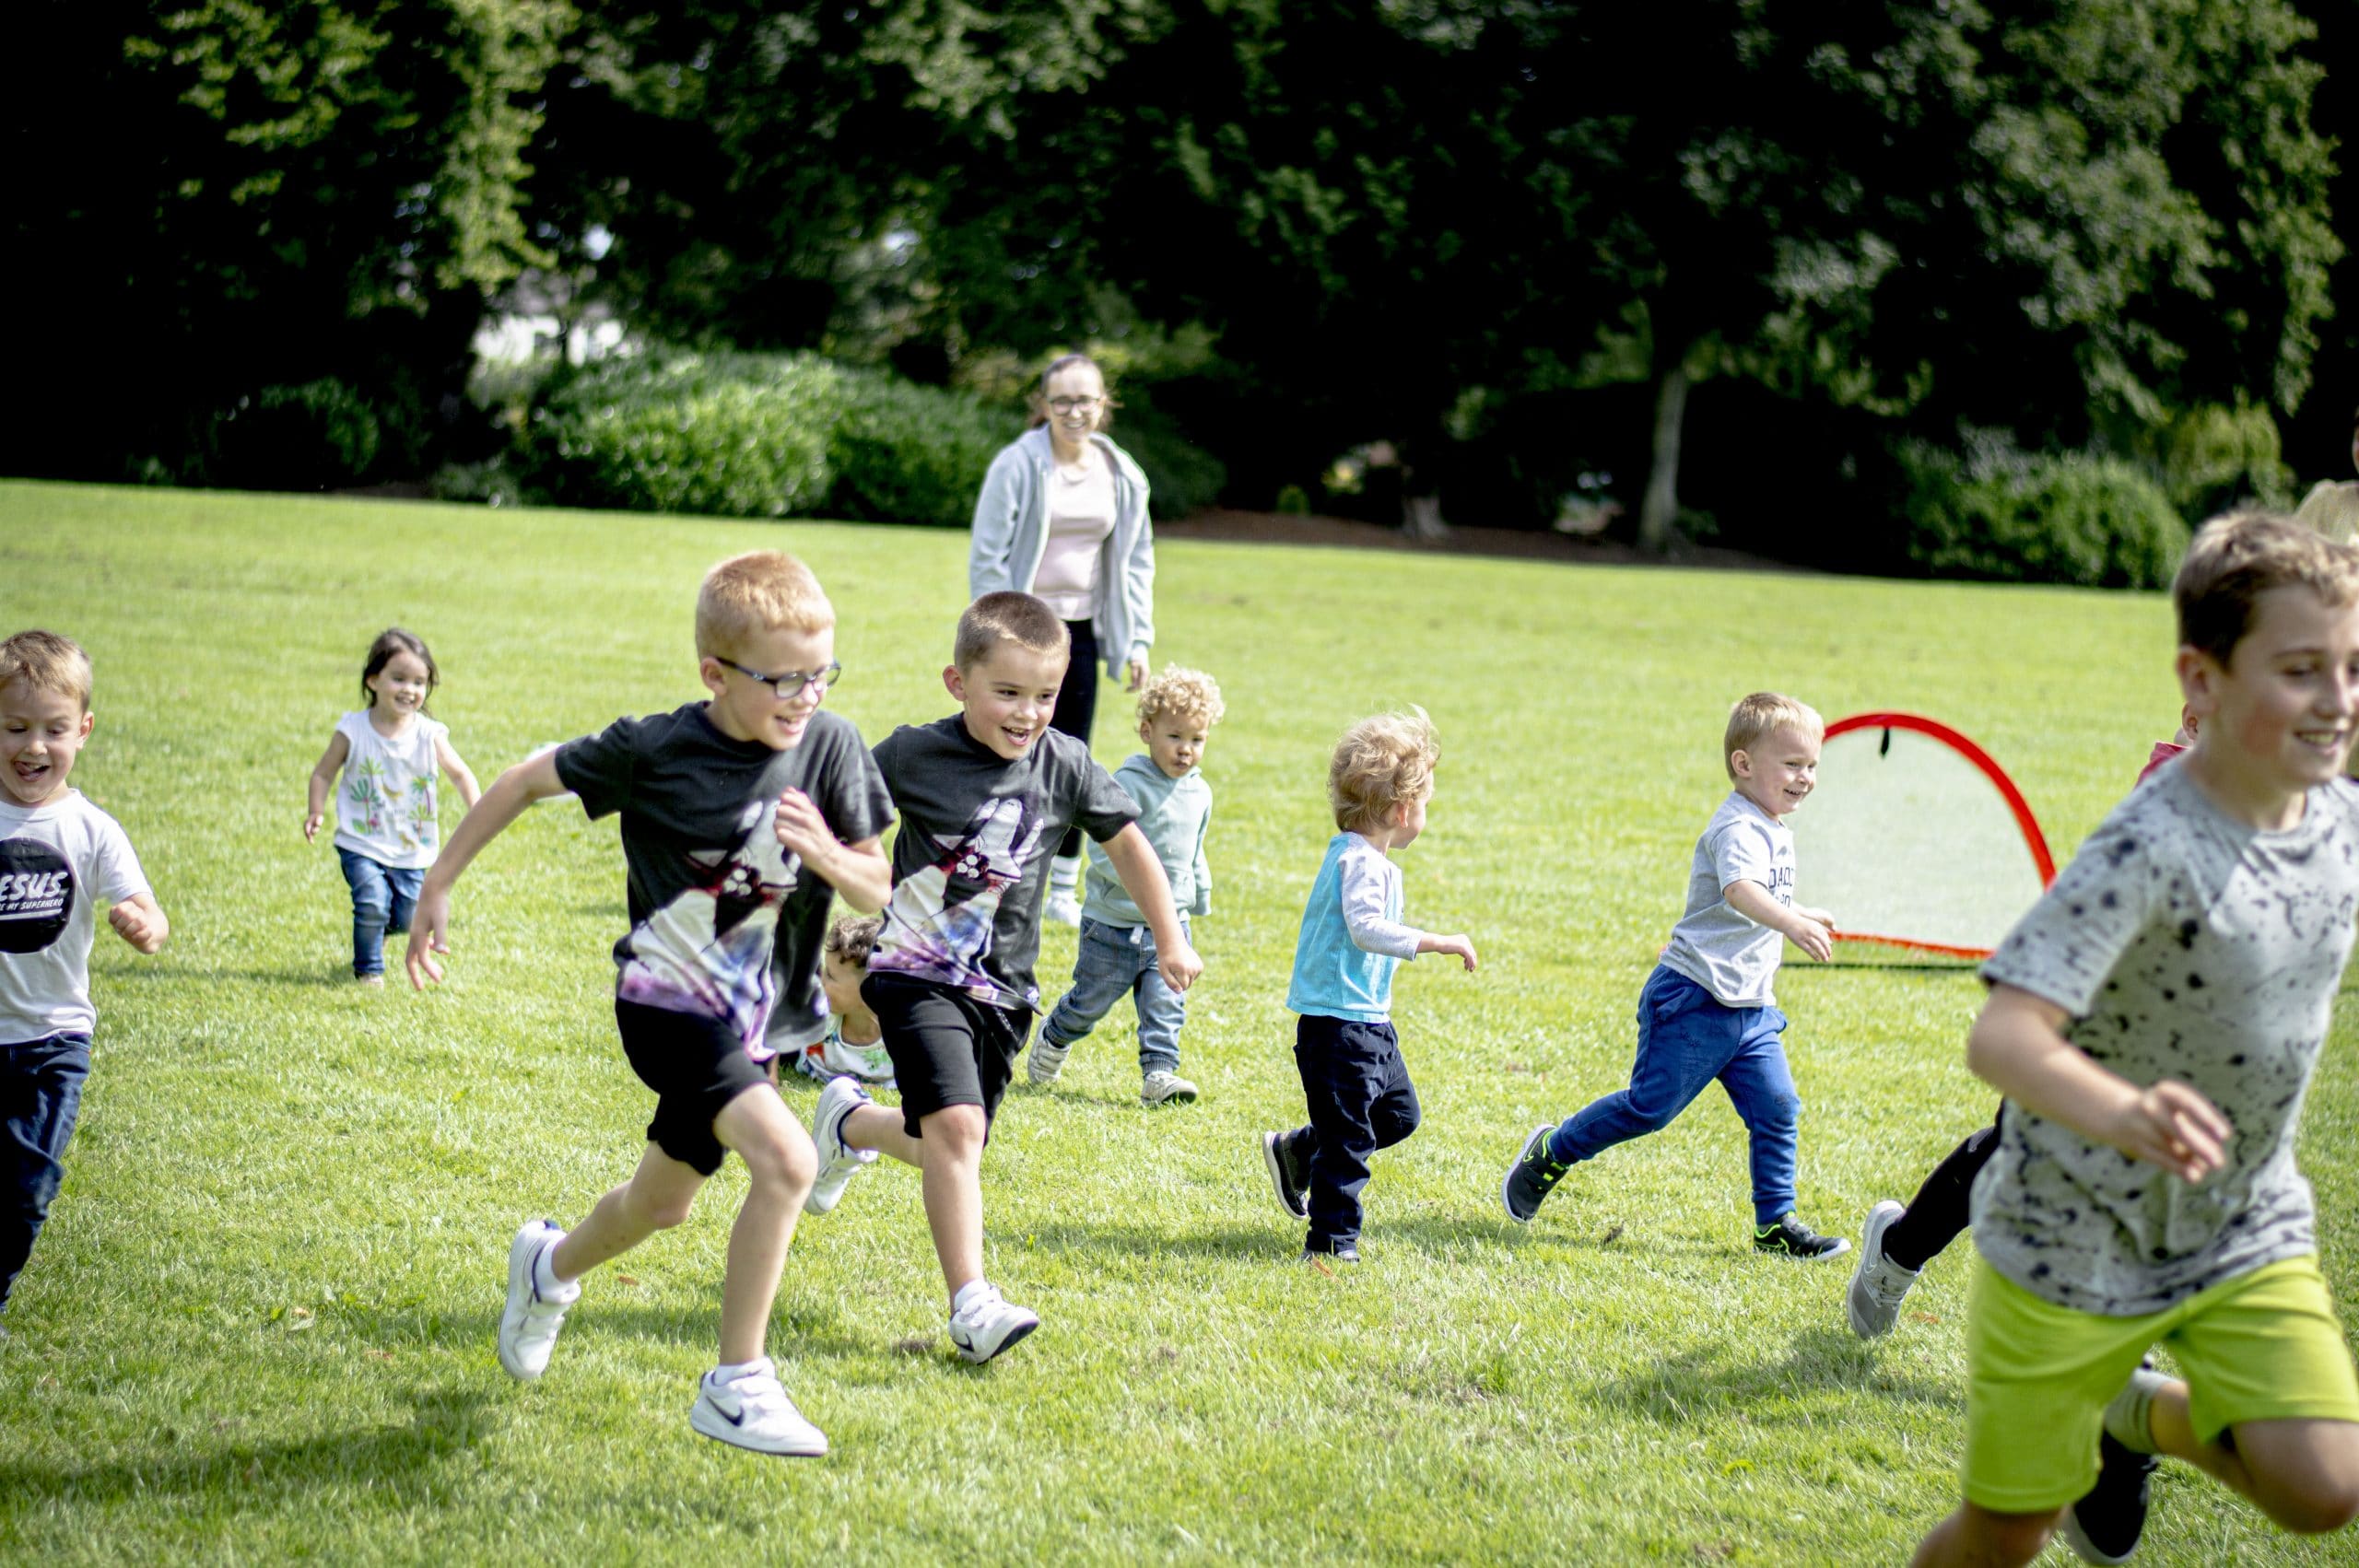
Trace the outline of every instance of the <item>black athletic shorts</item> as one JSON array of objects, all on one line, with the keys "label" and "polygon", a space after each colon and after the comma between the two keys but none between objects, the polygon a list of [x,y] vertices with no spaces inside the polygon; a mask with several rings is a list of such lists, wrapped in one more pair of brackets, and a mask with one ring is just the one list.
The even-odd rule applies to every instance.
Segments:
[{"label": "black athletic shorts", "polygon": [[753,1060],[732,1026],[720,1021],[616,1000],[616,1021],[625,1053],[637,1075],[659,1098],[645,1136],[666,1154],[709,1177],[719,1170],[726,1153],[712,1126],[722,1108],[749,1088],[772,1082],[764,1067]]},{"label": "black athletic shorts", "polygon": [[921,1117],[951,1106],[976,1105],[991,1118],[1012,1079],[1015,1059],[1025,1045],[1033,1017],[1032,1010],[999,1008],[942,985],[886,973],[872,973],[863,980],[861,995],[882,1024],[884,1044],[894,1065],[906,1133],[921,1137]]}]

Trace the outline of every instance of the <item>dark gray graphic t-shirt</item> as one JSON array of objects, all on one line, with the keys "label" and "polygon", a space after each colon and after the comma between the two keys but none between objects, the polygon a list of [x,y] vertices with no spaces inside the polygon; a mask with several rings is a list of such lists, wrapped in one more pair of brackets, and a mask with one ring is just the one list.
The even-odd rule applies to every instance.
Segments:
[{"label": "dark gray graphic t-shirt", "polygon": [[1044,732],[1019,760],[1005,760],[968,733],[960,714],[922,726],[899,726],[874,753],[903,821],[892,852],[895,889],[869,971],[904,975],[956,989],[998,1007],[1038,1008],[1039,994],[1034,971],[1048,864],[1068,825],[1076,824],[1101,843],[1135,820],[1137,806],[1080,742],[1055,730]]},{"label": "dark gray graphic t-shirt", "polygon": [[619,720],[600,733],[566,743],[555,755],[557,774],[593,819],[619,812],[631,930],[615,945],[619,999],[728,1023],[749,1046],[758,1044],[780,991],[776,974],[793,977],[789,1000],[809,1007],[832,889],[779,845],[774,829],[777,797],[789,787],[808,794],[838,838],[851,843],[877,836],[892,820],[891,802],[855,726],[825,709],[815,715],[799,745],[784,752],[722,735],[697,702],[664,715]]},{"label": "dark gray graphic t-shirt", "polygon": [[2315,1248],[2312,1191],[2294,1162],[2297,1117],[2325,1036],[2359,907],[2359,790],[2341,780],[2309,790],[2302,823],[2283,832],[2263,832],[2226,818],[2205,799],[2184,762],[2163,768],[2115,809],[1983,967],[1984,976],[2038,996],[2071,1014],[2066,1036],[2099,1065],[2142,1088],[2166,1077],[2189,1083],[2221,1109],[2234,1128],[2224,1168],[2195,1186],[2011,1104],[2001,1121],[1998,1152],[1975,1185],[1973,1207],[1976,1244],[1999,1271],[2040,1297],[2074,1310],[2114,1316],[2154,1313],[2211,1286]]}]

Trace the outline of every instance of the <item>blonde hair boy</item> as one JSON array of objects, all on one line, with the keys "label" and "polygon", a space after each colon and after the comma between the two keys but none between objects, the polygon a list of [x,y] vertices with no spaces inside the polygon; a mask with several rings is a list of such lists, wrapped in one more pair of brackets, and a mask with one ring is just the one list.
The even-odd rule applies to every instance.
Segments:
[{"label": "blonde hair boy", "polygon": [[1328,792],[1337,828],[1355,833],[1382,822],[1404,805],[1431,798],[1439,744],[1433,726],[1422,708],[1404,712],[1378,715],[1357,721],[1340,738],[1330,761]]}]

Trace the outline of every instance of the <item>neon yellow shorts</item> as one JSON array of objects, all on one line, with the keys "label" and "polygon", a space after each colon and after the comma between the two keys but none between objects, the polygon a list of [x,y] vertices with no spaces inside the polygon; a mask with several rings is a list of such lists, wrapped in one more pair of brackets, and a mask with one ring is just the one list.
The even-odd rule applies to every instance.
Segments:
[{"label": "neon yellow shorts", "polygon": [[2095,1481],[2103,1411],[2151,1346],[2162,1342],[2174,1354],[2189,1385],[2191,1420],[2205,1443],[2242,1422],[2278,1419],[2320,1419],[2359,1422],[2359,1380],[2315,1254],[2271,1264],[2202,1291],[2160,1313],[2107,1317],[2055,1305],[2025,1290],[1978,1258],[1969,1307],[1967,1438],[1963,1477],[1966,1499],[1994,1512],[2029,1514],[2055,1509],[2080,1498]]}]

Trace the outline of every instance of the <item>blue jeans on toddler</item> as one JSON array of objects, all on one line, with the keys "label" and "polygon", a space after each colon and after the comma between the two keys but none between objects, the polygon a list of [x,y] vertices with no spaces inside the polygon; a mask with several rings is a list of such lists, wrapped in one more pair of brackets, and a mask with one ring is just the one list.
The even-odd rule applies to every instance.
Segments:
[{"label": "blue jeans on toddler", "polygon": [[425,873],[423,869],[390,867],[352,850],[337,848],[343,871],[351,890],[353,904],[353,969],[356,978],[383,974],[383,937],[388,933],[407,933]]},{"label": "blue jeans on toddler", "polygon": [[1150,928],[1117,926],[1084,918],[1073,983],[1041,1025],[1041,1039],[1065,1049],[1085,1037],[1125,992],[1133,998],[1136,1014],[1141,1072],[1176,1071],[1179,1066],[1179,1033],[1185,1020],[1185,997],[1166,986],[1157,969],[1157,950]]},{"label": "blue jeans on toddler", "polygon": [[0,1312],[4,1312],[13,1285],[26,1262],[63,1178],[62,1157],[73,1131],[89,1064],[90,1036],[84,1035],[59,1035],[19,1044],[0,1045]]},{"label": "blue jeans on toddler", "polygon": [[1666,966],[1657,965],[1642,991],[1637,1012],[1638,1044],[1629,1087],[1601,1097],[1561,1125],[1549,1140],[1550,1156],[1565,1164],[1589,1159],[1614,1145],[1659,1130],[1675,1117],[1717,1077],[1749,1131],[1755,1225],[1768,1225],[1794,1209],[1799,1102],[1778,1036],[1788,1021],[1776,1007],[1729,1008],[1718,1002],[1706,988]]},{"label": "blue jeans on toddler", "polygon": [[1391,1024],[1306,1014],[1298,1016],[1296,1057],[1308,1104],[1309,1125],[1285,1136],[1289,1150],[1298,1150],[1309,1139],[1307,1250],[1318,1254],[1356,1245],[1364,1214],[1360,1196],[1371,1176],[1367,1161],[1376,1151],[1400,1143],[1416,1130],[1422,1111]]}]

